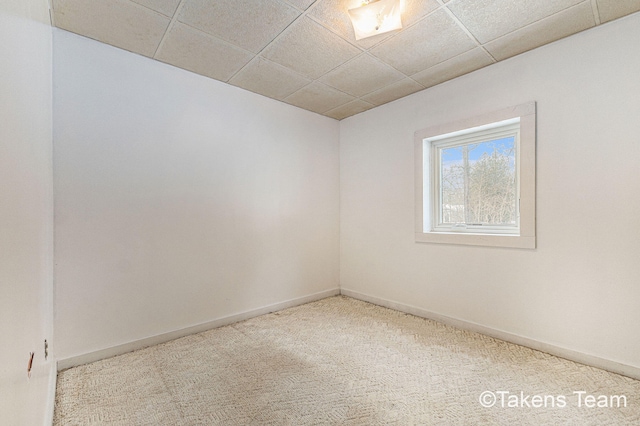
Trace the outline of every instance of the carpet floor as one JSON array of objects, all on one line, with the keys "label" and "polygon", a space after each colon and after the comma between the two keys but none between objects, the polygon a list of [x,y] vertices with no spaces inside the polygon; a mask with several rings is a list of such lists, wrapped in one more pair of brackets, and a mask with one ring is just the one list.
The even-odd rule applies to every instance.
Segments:
[{"label": "carpet floor", "polygon": [[337,296],[237,323],[108,359],[62,371],[58,376],[54,425],[507,425],[640,425],[640,382],[523,347],[342,296]]}]

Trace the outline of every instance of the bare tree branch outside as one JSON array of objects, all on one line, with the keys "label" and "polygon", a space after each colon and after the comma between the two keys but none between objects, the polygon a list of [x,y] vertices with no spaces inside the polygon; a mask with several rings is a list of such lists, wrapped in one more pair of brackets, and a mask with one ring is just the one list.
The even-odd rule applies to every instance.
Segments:
[{"label": "bare tree branch outside", "polygon": [[515,225],[517,213],[516,167],[515,137],[508,137],[495,140],[446,148],[441,149],[441,222],[447,224]]}]

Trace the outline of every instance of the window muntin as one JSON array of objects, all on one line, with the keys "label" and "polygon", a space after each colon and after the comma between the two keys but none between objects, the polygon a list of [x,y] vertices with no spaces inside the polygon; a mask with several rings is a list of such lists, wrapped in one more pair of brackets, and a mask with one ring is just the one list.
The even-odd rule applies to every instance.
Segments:
[{"label": "window muntin", "polygon": [[430,152],[430,166],[432,187],[430,195],[433,212],[429,232],[457,232],[495,234],[517,234],[519,230],[519,132],[520,128],[518,119],[513,119],[425,139],[424,153]]}]

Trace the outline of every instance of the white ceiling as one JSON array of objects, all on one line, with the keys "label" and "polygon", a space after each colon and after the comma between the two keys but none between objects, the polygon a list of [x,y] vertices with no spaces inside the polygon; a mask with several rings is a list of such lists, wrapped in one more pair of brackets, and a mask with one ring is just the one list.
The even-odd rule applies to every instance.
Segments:
[{"label": "white ceiling", "polygon": [[403,30],[356,41],[346,10],[360,5],[361,0],[52,0],[52,21],[57,27],[309,110],[338,119],[342,119],[567,36],[640,10],[640,0],[404,0]]}]

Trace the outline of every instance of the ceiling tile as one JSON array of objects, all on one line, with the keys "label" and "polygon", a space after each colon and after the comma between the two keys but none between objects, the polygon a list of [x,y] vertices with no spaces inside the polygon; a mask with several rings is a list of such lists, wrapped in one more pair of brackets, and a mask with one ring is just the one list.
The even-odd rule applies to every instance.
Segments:
[{"label": "ceiling tile", "polygon": [[99,0],[53,0],[54,19],[57,27],[127,50],[146,56],[153,56],[170,22],[169,18],[149,9],[126,0],[113,0],[109,1]]},{"label": "ceiling tile", "polygon": [[156,56],[158,60],[225,82],[252,59],[252,54],[230,44],[203,33],[186,25],[176,22],[170,31]]},{"label": "ceiling tile", "polygon": [[381,105],[398,99],[424,89],[424,87],[410,78],[406,78],[401,80],[363,97],[361,99],[375,105]]},{"label": "ceiling tile", "polygon": [[597,4],[601,22],[607,22],[634,12],[640,11],[640,1],[636,0],[597,0]]},{"label": "ceiling tile", "polygon": [[401,79],[405,78],[405,75],[391,67],[366,53],[364,53],[354,59],[335,69],[324,76],[319,80],[324,83],[357,97],[365,95]]},{"label": "ceiling tile", "polygon": [[374,105],[364,101],[357,99],[355,100],[326,112],[324,115],[340,120],[347,117],[354,115],[372,108],[374,107]]},{"label": "ceiling tile", "polygon": [[373,54],[402,72],[408,75],[414,74],[473,48],[477,46],[443,9],[430,15],[415,25],[399,33],[390,39],[385,41],[371,50]]},{"label": "ceiling tile", "polygon": [[314,82],[289,96],[284,101],[299,107],[322,114],[327,111],[354,100],[354,97],[318,82]]},{"label": "ceiling tile", "polygon": [[359,6],[362,0],[51,0],[54,24],[61,28],[219,80],[313,111],[340,119],[446,81],[504,59],[622,16],[640,11],[640,0],[403,0],[403,29],[356,41],[347,10]]},{"label": "ceiling tile", "polygon": [[276,99],[281,100],[309,83],[309,80],[284,67],[259,57],[255,57],[251,62],[229,80],[230,84]]},{"label": "ceiling tile", "polygon": [[299,16],[300,12],[287,4],[276,0],[215,0],[185,0],[178,19],[180,21],[252,52],[258,53]]},{"label": "ceiling tile", "polygon": [[590,2],[585,2],[569,9],[563,11],[499,38],[483,46],[498,60],[502,60],[562,38],[594,26],[596,25],[595,20]]},{"label": "ceiling tile", "polygon": [[360,53],[361,51],[309,18],[305,17],[295,23],[275,41],[264,50],[263,56],[282,65],[290,68],[312,79],[317,78]]},{"label": "ceiling tile", "polygon": [[437,0],[404,0],[404,7],[402,15],[402,22],[404,27],[407,27],[413,24],[431,12],[437,9],[440,5]]},{"label": "ceiling tile", "polygon": [[494,62],[481,48],[476,48],[423,71],[412,76],[414,80],[426,87],[430,87],[473,71],[484,67]]},{"label": "ceiling tile", "polygon": [[476,38],[481,43],[485,43],[527,25],[584,1],[585,0],[522,0],[516,1],[494,0],[458,0],[449,2],[447,6]]},{"label": "ceiling tile", "polygon": [[362,5],[362,0],[318,0],[317,4],[310,10],[309,15],[315,20],[334,31],[342,37],[352,43],[359,46],[364,49],[367,49],[390,37],[398,31],[390,32],[367,38],[356,41],[352,24],[349,17],[348,10]]},{"label": "ceiling tile", "polygon": [[181,0],[130,0],[141,5],[145,6],[162,14],[169,17],[172,17],[176,10]]},{"label": "ceiling tile", "polygon": [[315,0],[283,0],[297,8],[302,10],[306,10],[310,5],[314,3]]}]

